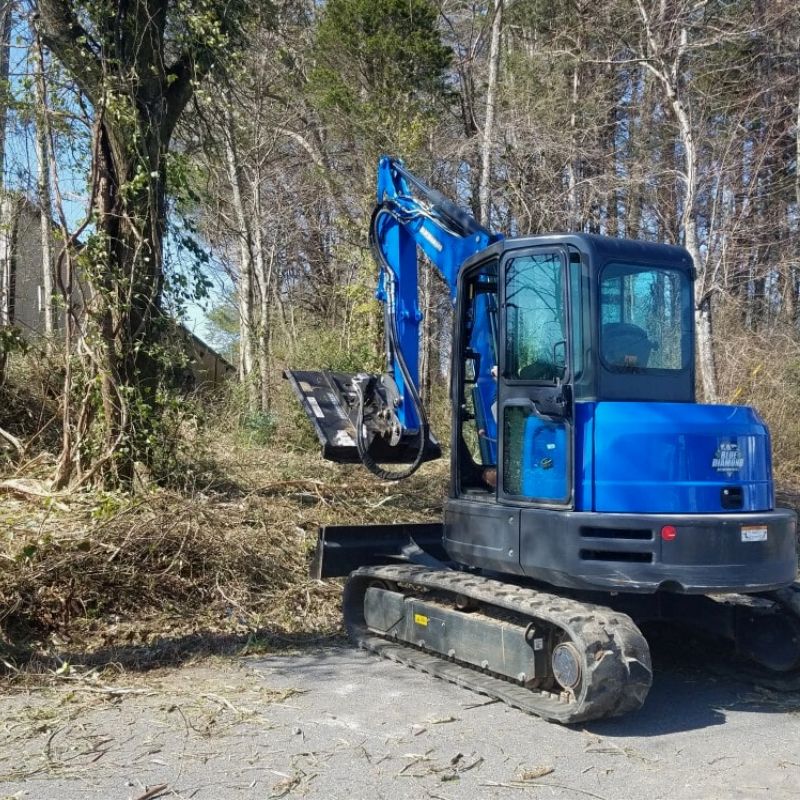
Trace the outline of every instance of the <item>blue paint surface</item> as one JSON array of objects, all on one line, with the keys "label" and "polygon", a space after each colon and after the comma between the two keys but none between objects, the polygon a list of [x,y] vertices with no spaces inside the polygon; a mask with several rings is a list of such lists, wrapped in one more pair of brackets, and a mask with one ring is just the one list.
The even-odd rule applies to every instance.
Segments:
[{"label": "blue paint surface", "polygon": [[576,511],[594,511],[594,474],[593,465],[594,441],[594,415],[597,403],[579,402],[574,405],[575,420],[573,429],[575,446],[574,457],[574,507]]},{"label": "blue paint surface", "polygon": [[526,419],[523,435],[522,494],[526,497],[543,501],[562,502],[567,498],[568,488],[568,440],[566,424],[562,421],[551,421],[532,415]]},{"label": "blue paint surface", "polygon": [[[764,511],[772,509],[774,491],[772,479],[769,434],[765,424],[752,408],[737,406],[642,402],[599,402],[585,406],[576,416],[576,497],[584,507],[590,494],[585,490],[592,459],[588,455],[589,441],[593,437],[594,462],[593,489],[595,511],[608,512],[691,513],[719,513],[742,511]],[[740,509],[725,509],[722,504],[722,490],[727,487],[742,487],[744,503]],[[586,436],[593,427],[593,436]]]},{"label": "blue paint surface", "polygon": [[[390,208],[394,217],[385,214],[379,219],[378,243],[391,269],[391,275],[380,273],[376,294],[378,300],[392,305],[397,322],[399,344],[415,385],[419,385],[418,376],[421,313],[417,299],[418,257],[417,248],[421,249],[447,282],[453,300],[456,295],[457,279],[461,266],[469,257],[483,250],[493,242],[503,239],[502,235],[479,232],[466,236],[458,234],[436,219],[435,209],[417,198],[402,171],[402,161],[383,156],[379,161],[377,177],[377,202]],[[488,316],[484,313],[476,318],[476,326],[483,327],[485,335],[477,334],[474,338],[480,345],[480,382],[491,380],[490,369],[496,364],[490,345]],[[405,430],[415,430],[420,424],[412,405],[402,401],[396,411],[398,419]],[[402,372],[394,359],[390,358],[389,367],[402,398],[406,390]],[[492,456],[496,459],[496,444],[487,440]],[[496,439],[496,431],[486,431],[491,440]],[[488,396],[488,390],[481,390],[481,396]],[[487,421],[492,424],[491,415],[487,413]]]}]

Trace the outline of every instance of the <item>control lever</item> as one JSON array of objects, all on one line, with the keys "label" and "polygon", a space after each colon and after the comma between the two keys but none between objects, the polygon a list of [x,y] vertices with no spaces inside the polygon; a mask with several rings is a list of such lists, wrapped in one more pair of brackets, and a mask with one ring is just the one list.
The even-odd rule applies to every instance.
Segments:
[{"label": "control lever", "polygon": [[538,415],[547,417],[564,418],[568,416],[571,403],[571,387],[567,384],[561,384],[551,387],[545,387],[537,390],[537,397],[531,400],[531,404]]}]

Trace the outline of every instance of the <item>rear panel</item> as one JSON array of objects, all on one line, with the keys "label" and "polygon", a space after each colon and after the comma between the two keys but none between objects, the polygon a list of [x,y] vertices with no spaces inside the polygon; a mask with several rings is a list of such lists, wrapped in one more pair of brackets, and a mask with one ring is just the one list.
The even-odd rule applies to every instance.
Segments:
[{"label": "rear panel", "polygon": [[767,511],[773,507],[769,436],[766,426],[753,409],[740,406],[714,406],[678,403],[622,402],[595,403],[591,421],[594,438],[594,510],[600,512],[641,513],[677,513],[684,514]]}]

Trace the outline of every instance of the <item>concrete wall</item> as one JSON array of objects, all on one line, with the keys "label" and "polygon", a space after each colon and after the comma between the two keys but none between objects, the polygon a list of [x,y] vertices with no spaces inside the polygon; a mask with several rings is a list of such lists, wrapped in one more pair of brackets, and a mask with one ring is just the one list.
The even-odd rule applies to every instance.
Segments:
[{"label": "concrete wall", "polygon": [[[0,200],[0,325],[12,324],[19,328],[23,337],[32,343],[43,336],[45,328],[40,216],[38,209],[23,196],[7,195]],[[177,325],[178,333],[183,342],[190,362],[189,374],[184,382],[188,388],[215,386],[224,380],[236,376],[236,369],[228,362],[182,325]],[[61,295],[56,285],[56,325],[61,328],[64,319]],[[79,288],[73,291],[73,308],[79,315],[83,307],[83,295]],[[53,259],[57,258],[61,248],[60,237],[54,227],[51,249]]]},{"label": "concrete wall", "polygon": [[[19,328],[25,338],[32,340],[44,334],[44,298],[42,293],[43,275],[40,222],[37,210],[25,201],[17,201],[10,233],[12,240],[10,247],[14,288],[13,313],[13,323]],[[4,226],[9,224],[3,219]]]}]

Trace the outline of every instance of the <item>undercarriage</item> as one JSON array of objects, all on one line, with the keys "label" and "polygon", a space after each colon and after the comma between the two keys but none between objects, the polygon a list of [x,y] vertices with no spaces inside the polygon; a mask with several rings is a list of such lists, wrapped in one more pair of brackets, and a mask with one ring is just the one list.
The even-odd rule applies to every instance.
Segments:
[{"label": "undercarriage", "polygon": [[351,639],[361,647],[552,721],[571,723],[628,713],[641,707],[652,682],[649,648],[640,631],[627,615],[602,607],[457,571],[433,570],[411,565],[364,568],[353,573],[346,584],[344,599],[345,624]]},{"label": "undercarriage", "polygon": [[[348,574],[343,601],[345,627],[353,643],[365,649],[554,722],[574,723],[626,714],[642,707],[653,679],[649,646],[639,626],[651,622],[667,622],[733,643],[732,653],[786,678],[800,675],[800,584],[773,591],[756,593],[683,594],[664,592],[641,594],[569,591],[513,576],[490,576],[449,563],[438,539],[438,525],[330,526],[322,532],[314,567],[317,577]],[[372,566],[353,567],[359,561]]]}]

